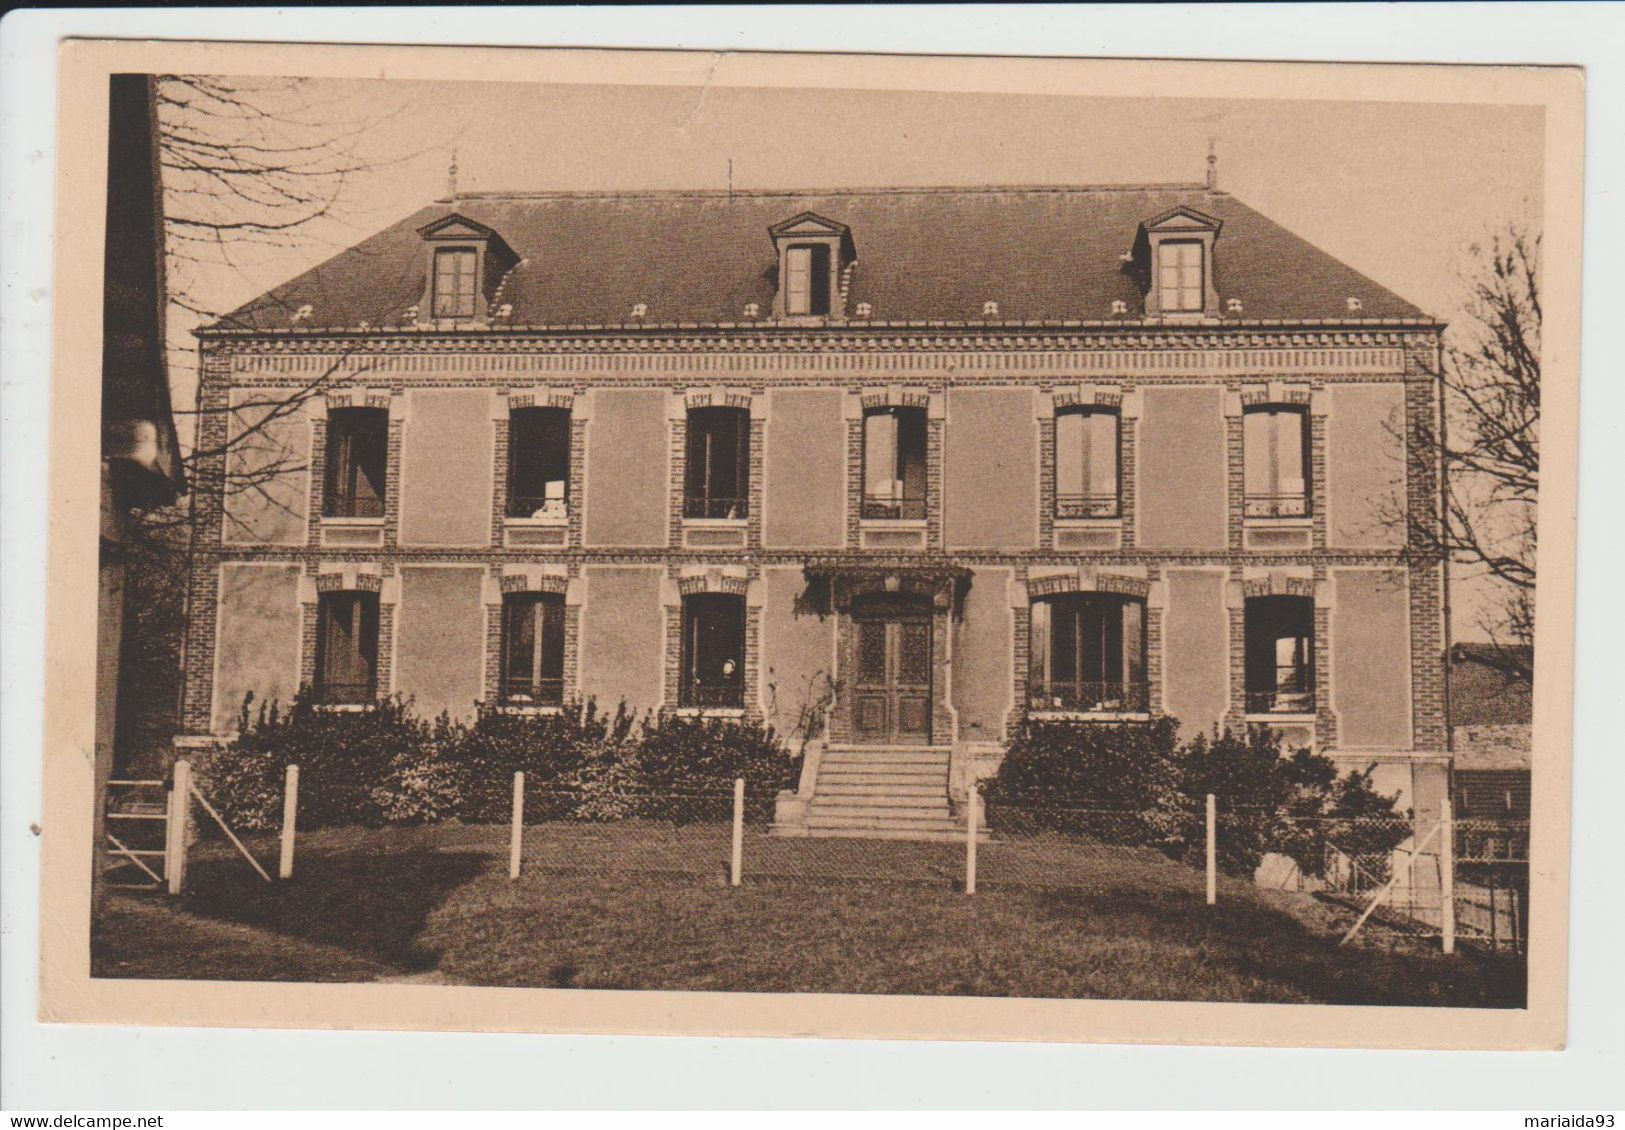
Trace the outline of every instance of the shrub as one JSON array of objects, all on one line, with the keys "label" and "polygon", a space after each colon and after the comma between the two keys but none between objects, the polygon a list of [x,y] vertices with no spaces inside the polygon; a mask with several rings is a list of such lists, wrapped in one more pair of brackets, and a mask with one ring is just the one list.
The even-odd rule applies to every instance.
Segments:
[{"label": "shrub", "polygon": [[1301,749],[1283,757],[1278,735],[1262,726],[1238,733],[1227,730],[1178,743],[1178,721],[1163,715],[1140,723],[1026,722],[1010,744],[997,774],[982,784],[989,824],[996,831],[1055,830],[1108,842],[1153,846],[1198,863],[1205,850],[1205,795],[1214,794],[1219,811],[1218,866],[1227,874],[1251,877],[1267,852],[1289,855],[1307,875],[1322,875],[1329,841],[1346,854],[1359,855],[1368,871],[1386,866],[1386,855],[1411,832],[1393,811],[1397,798],[1374,790],[1369,771],[1340,775],[1331,759]]},{"label": "shrub", "polygon": [[[712,717],[667,715],[647,723],[637,744],[631,775],[639,788],[655,793],[730,795],[736,777],[747,781],[746,817],[761,824],[772,818],[774,796],[780,791],[798,785],[802,756],[790,751],[771,727],[761,722]],[[671,804],[671,814],[699,810],[700,806],[677,799]]]},{"label": "shrub", "polygon": [[612,714],[599,710],[594,699],[568,701],[558,712],[546,714],[509,714],[485,708],[467,731],[455,755],[467,778],[463,818],[476,821],[497,821],[509,819],[513,773],[526,773],[527,801],[525,815],[528,823],[567,815],[574,804],[558,797],[561,790],[575,789],[595,777],[595,766],[609,758],[623,758],[636,720],[623,701]]},{"label": "shrub", "polygon": [[995,830],[1048,829],[1086,834],[1113,843],[1163,844],[1178,835],[1180,802],[1177,747],[1178,721],[1169,716],[1159,716],[1142,723],[1084,723],[1027,721],[1012,741],[996,775],[981,784],[989,823]]},{"label": "shrub", "polygon": [[411,823],[445,818],[460,808],[464,777],[456,755],[466,729],[444,716],[432,723],[416,718],[410,700],[399,697],[380,699],[373,708],[361,711],[320,710],[303,691],[285,711],[274,700],[252,712],[252,694],[245,696],[238,734],[229,744],[205,758],[199,769],[200,787],[232,827],[256,831],[280,826],[284,770],[290,763],[300,766],[300,825]]}]

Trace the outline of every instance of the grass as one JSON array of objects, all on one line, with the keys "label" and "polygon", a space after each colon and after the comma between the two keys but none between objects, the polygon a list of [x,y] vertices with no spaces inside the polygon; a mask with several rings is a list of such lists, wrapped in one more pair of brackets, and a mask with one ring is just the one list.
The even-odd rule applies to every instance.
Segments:
[{"label": "grass", "polygon": [[1373,936],[1344,949],[1335,943],[1353,915],[1303,895],[1263,891],[1246,882],[1222,880],[1218,907],[1204,905],[1201,874],[1148,850],[1034,842],[982,844],[977,895],[962,893],[962,845],[841,840],[780,840],[748,832],[744,886],[726,886],[726,826],[547,825],[528,830],[524,874],[507,879],[505,828],[452,825],[404,829],[329,829],[301,835],[296,879],[266,885],[240,859],[213,845],[197,853],[180,900],[122,897],[111,900],[94,936],[93,973],[100,976],[306,981],[413,979],[479,985],[640,989],[933,994],[1159,1000],[1522,1007],[1524,970],[1510,959],[1468,951],[1446,958],[1432,941]]}]

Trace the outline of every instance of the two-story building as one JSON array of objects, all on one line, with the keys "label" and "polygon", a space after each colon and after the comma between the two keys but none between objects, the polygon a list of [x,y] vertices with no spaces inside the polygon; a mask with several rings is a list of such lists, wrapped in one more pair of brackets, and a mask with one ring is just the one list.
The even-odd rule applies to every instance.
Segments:
[{"label": "two-story building", "polygon": [[[1128,721],[1169,712],[1189,731],[1259,724],[1364,769],[1427,815],[1445,796],[1443,571],[1405,554],[1406,514],[1436,507],[1435,467],[1406,440],[1438,411],[1439,322],[1215,187],[1207,185],[894,189],[818,192],[474,193],[442,199],[200,332],[206,448],[231,440],[228,472],[246,485],[206,512],[195,568],[183,722],[192,742],[231,732],[245,694],[287,699],[303,684],[338,708],[405,692],[423,712],[471,716],[477,703],[536,712],[576,695],[643,709],[762,717],[789,733],[817,728],[798,803],[780,807],[786,829],[940,828],[947,791],[988,770],[1022,717]],[[888,766],[938,784],[930,801],[852,786],[865,769]]]}]

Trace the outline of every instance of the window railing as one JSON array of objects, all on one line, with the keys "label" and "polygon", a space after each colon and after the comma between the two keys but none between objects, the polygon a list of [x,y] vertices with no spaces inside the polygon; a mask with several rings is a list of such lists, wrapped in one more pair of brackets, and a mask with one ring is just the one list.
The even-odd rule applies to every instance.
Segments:
[{"label": "window railing", "polygon": [[1284,690],[1280,689],[1261,691],[1247,690],[1245,697],[1246,712],[1250,714],[1289,714],[1298,715],[1315,713],[1315,695],[1312,688],[1304,690]]},{"label": "window railing", "polygon": [[1306,494],[1247,494],[1244,498],[1244,515],[1250,518],[1290,518],[1305,517],[1309,515],[1309,501]]},{"label": "window railing", "polygon": [[678,705],[688,708],[716,708],[735,709],[744,707],[744,689],[742,685],[709,685],[694,683],[681,688]]},{"label": "window railing", "polygon": [[1055,516],[1062,519],[1111,518],[1119,517],[1119,501],[1116,493],[1108,494],[1057,494]]},{"label": "window railing", "polygon": [[1030,693],[1030,709],[1036,711],[1057,711],[1091,713],[1146,713],[1149,708],[1149,684],[1145,682],[1111,681],[1071,681],[1036,685]]},{"label": "window railing", "polygon": [[711,496],[685,495],[684,508],[684,517],[695,519],[745,519],[748,515],[748,499]]},{"label": "window railing", "polygon": [[543,706],[555,706],[563,704],[564,692],[564,680],[560,678],[533,679],[528,677],[510,677],[503,682],[502,697],[504,704],[518,706],[532,705]]},{"label": "window railing", "polygon": [[372,681],[348,683],[328,682],[318,683],[312,687],[312,694],[316,702],[321,705],[372,705],[376,697],[376,687]]},{"label": "window railing", "polygon": [[901,519],[924,520],[927,515],[927,503],[924,497],[915,498],[887,496],[867,495],[862,500],[861,515],[863,519]]},{"label": "window railing", "polygon": [[510,495],[508,498],[506,516],[510,518],[552,517],[561,519],[568,516],[568,505],[566,500],[561,498],[529,495]]},{"label": "window railing", "polygon": [[383,500],[378,497],[337,495],[325,499],[323,514],[325,517],[348,518],[383,518],[385,513],[385,505]]}]

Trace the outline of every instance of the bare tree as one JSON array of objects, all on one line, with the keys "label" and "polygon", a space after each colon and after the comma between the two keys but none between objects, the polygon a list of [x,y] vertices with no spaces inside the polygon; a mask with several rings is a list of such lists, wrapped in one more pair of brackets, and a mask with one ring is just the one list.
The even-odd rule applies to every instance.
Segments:
[{"label": "bare tree", "polygon": [[1479,626],[1495,645],[1485,658],[1513,680],[1531,681],[1535,601],[1541,356],[1540,233],[1513,223],[1482,245],[1474,245],[1464,279],[1470,292],[1463,319],[1447,333],[1440,374],[1445,404],[1443,427],[1427,422],[1418,429],[1422,450],[1434,454],[1443,470],[1443,522],[1428,513],[1407,516],[1412,551],[1466,567],[1470,574],[1489,578],[1496,595],[1479,610]]},{"label": "bare tree", "polygon": [[[366,142],[394,113],[349,114],[343,97],[331,97],[320,86],[301,79],[163,75],[154,78],[162,200],[166,296],[171,324],[186,326],[230,321],[219,299],[233,277],[252,281],[258,260],[291,248],[337,248],[355,240],[346,207],[363,176],[422,153],[378,154]],[[203,397],[195,348],[173,339],[167,352],[172,386],[195,383],[198,393],[191,407],[176,406],[189,497],[175,505],[141,514],[133,537],[127,603],[131,645],[142,652],[128,691],[130,727],[120,744],[125,751],[163,749],[173,731],[191,561],[201,515],[217,511],[228,524],[240,521],[224,501],[251,495],[254,507],[294,513],[289,483],[308,468],[306,453],[279,440],[279,431],[338,378],[352,379],[366,368],[343,353],[321,371],[301,378],[297,387],[226,404]],[[277,311],[273,305],[259,316],[295,318],[297,310]]]}]

